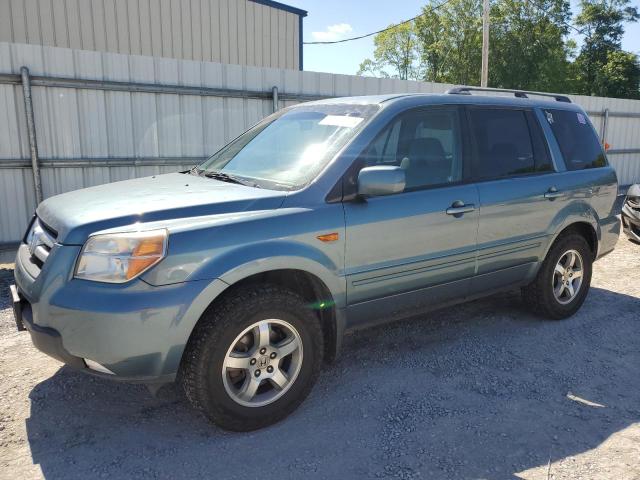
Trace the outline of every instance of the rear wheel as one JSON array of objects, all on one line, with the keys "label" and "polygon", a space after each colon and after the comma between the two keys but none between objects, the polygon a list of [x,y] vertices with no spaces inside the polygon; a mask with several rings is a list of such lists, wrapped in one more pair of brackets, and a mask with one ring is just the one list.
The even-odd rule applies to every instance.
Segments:
[{"label": "rear wheel", "polygon": [[587,241],[580,235],[573,232],[557,239],[549,251],[534,281],[522,289],[523,297],[528,306],[538,314],[551,319],[561,319],[566,318],[576,313],[583,303],[589,291],[592,270],[593,255]]},{"label": "rear wheel", "polygon": [[184,355],[182,373],[182,382],[187,396],[193,405],[219,426],[228,430],[245,431],[264,427],[280,420],[296,409],[309,393],[318,375],[322,361],[323,337],[319,318],[296,293],[274,286],[255,286],[234,292],[212,307],[204,316],[194,332]]}]

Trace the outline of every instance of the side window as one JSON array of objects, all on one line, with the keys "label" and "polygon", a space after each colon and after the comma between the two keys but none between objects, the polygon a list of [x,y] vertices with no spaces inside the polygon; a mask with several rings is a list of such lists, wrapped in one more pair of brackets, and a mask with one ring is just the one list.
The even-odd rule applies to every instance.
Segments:
[{"label": "side window", "polygon": [[457,109],[434,108],[415,110],[403,113],[388,125],[367,148],[363,156],[364,166],[383,165],[396,165],[404,169],[406,177],[406,190],[457,182],[462,179],[463,164],[460,131],[460,121]]},{"label": "side window", "polygon": [[402,123],[401,119],[397,119],[384,129],[368,147],[364,156],[365,166],[382,165],[395,165],[399,138],[399,134]]},{"label": "side window", "polygon": [[584,114],[575,111],[557,110],[545,110],[545,114],[560,148],[567,170],[575,170],[607,166],[607,162],[599,141],[594,131]]},{"label": "side window", "polygon": [[552,162],[547,143],[544,133],[540,124],[534,113],[531,111],[527,111],[526,114],[533,142],[534,159],[536,172],[544,172],[553,171],[554,167]]},{"label": "side window", "polygon": [[535,149],[526,112],[522,110],[491,108],[470,108],[471,127],[477,148],[477,156],[475,168],[475,178],[497,178],[527,174],[542,171],[551,170],[551,165],[545,148],[534,135],[535,143]]}]

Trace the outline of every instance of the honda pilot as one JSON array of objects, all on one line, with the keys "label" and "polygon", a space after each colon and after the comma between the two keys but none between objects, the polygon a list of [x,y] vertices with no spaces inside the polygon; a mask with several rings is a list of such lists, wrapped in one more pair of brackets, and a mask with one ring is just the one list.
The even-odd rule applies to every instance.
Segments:
[{"label": "honda pilot", "polygon": [[336,358],[346,332],[510,289],[521,289],[527,311],[554,321],[572,316],[582,305],[589,291],[593,262],[614,249],[621,228],[614,209],[618,182],[585,111],[562,96],[509,91],[480,94],[467,87],[436,95],[406,94],[330,99],[297,105],[270,115],[190,171],[134,179],[66,193],[47,199],[38,206],[17,254],[12,297],[18,329],[28,329],[35,347],[72,367],[104,378],[149,384],[153,388],[178,380],[193,406],[222,428],[240,431],[265,427],[292,413],[308,395],[324,364]]}]

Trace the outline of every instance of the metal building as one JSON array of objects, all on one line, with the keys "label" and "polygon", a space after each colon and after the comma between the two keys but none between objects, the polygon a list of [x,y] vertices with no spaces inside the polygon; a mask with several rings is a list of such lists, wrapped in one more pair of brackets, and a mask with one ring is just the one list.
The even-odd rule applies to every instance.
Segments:
[{"label": "metal building", "polygon": [[265,67],[302,70],[302,42],[303,20],[307,12],[272,0],[0,0],[0,42],[22,43],[129,54]]}]

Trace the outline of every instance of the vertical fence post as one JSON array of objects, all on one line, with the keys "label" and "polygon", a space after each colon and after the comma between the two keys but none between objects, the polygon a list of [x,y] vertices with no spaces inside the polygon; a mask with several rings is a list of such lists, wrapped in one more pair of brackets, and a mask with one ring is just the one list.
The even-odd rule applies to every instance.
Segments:
[{"label": "vertical fence post", "polygon": [[275,85],[272,89],[273,107],[273,111],[274,113],[278,111],[279,109],[278,89],[279,88]]},{"label": "vertical fence post", "polygon": [[601,143],[604,147],[606,143],[607,126],[608,124],[609,114],[609,109],[605,108],[603,112],[603,116],[601,134]]},{"label": "vertical fence post", "polygon": [[43,200],[41,179],[40,175],[36,135],[32,98],[32,93],[30,79],[29,70],[26,66],[22,66],[20,70],[23,90],[28,137],[33,175],[34,186],[37,204]]}]

